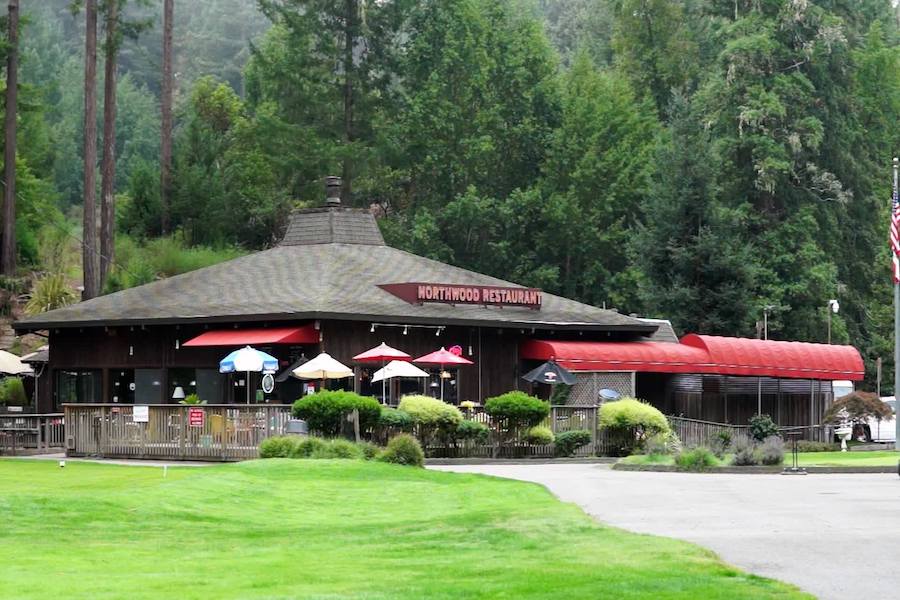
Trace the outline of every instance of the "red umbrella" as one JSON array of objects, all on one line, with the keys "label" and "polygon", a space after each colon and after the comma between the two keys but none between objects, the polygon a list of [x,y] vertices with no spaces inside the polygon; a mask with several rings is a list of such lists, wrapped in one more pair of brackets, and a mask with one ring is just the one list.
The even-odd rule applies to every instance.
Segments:
[{"label": "red umbrella", "polygon": [[[378,346],[361,353],[353,357],[353,360],[365,362],[381,362],[383,369],[386,362],[393,360],[409,361],[411,357],[409,354],[393,348],[383,342]],[[382,379],[383,389],[382,402],[386,404],[386,383]]]},{"label": "red umbrella", "polygon": [[[449,351],[442,347],[440,350],[436,351],[415,359],[412,362],[426,365],[439,366],[442,371],[445,365],[470,365],[475,364],[471,361]],[[441,378],[441,400],[443,400],[443,378]]]}]

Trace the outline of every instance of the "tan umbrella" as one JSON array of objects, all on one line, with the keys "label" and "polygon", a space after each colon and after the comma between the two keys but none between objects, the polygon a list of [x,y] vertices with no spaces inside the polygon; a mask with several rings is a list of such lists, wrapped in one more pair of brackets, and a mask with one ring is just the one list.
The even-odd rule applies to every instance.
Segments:
[{"label": "tan umbrella", "polygon": [[0,373],[11,375],[33,374],[33,369],[28,365],[22,362],[19,357],[9,352],[0,350]]},{"label": "tan umbrella", "polygon": [[293,370],[291,374],[300,379],[340,379],[354,376],[353,370],[334,359],[328,353],[322,353]]}]

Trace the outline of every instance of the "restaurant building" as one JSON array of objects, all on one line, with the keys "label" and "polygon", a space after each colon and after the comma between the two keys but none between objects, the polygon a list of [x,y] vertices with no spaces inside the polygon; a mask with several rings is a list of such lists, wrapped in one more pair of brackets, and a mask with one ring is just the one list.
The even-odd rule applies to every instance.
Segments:
[{"label": "restaurant building", "polygon": [[[354,363],[351,357],[383,342],[417,357],[442,347],[452,348],[474,364],[453,369],[431,369],[431,380],[394,382],[387,398],[413,391],[433,392],[443,383],[446,402],[476,401],[514,389],[532,389],[520,376],[551,357],[578,374],[568,400],[572,404],[597,404],[601,388],[649,400],[667,413],[742,424],[760,408],[787,424],[815,424],[831,400],[831,379],[861,379],[864,366],[853,347],[688,335],[679,341],[667,321],[631,317],[421,257],[386,245],[371,211],[341,207],[336,178],[329,178],[328,198],[324,207],[294,212],[278,246],[209,267],[72,305],[17,322],[17,332],[43,332],[49,339],[49,359],[39,383],[39,412],[57,411],[64,403],[162,404],[176,402],[181,395],[195,393],[210,404],[244,402],[248,384],[259,402],[291,403],[312,385],[287,376],[291,368],[323,351],[355,369],[355,376],[341,384],[367,395],[382,396],[381,384],[370,383],[377,365]],[[281,370],[272,393],[262,393],[257,374],[219,374],[218,363],[228,352],[248,344],[278,358]],[[530,390],[547,398],[549,388]]]}]

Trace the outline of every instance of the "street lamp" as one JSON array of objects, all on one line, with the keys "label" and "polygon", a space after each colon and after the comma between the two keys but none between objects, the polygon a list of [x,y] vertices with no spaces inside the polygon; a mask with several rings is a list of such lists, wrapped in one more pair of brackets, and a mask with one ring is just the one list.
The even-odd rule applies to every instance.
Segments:
[{"label": "street lamp", "polygon": [[764,340],[768,340],[768,317],[769,313],[773,311],[777,307],[774,305],[766,305],[763,307],[764,319]]},{"label": "street lamp", "polygon": [[827,320],[827,338],[828,344],[831,344],[831,326],[832,314],[838,314],[840,307],[838,299],[831,299],[828,301]]}]

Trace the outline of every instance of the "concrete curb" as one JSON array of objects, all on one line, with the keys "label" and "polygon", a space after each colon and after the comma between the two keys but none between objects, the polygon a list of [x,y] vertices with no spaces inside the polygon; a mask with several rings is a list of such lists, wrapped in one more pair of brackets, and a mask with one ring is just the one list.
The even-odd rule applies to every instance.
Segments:
[{"label": "concrete curb", "polygon": [[[680,470],[672,465],[638,465],[618,463],[611,468],[618,471],[645,472],[663,472],[709,474],[784,474],[784,467],[766,466],[757,466],[737,467],[731,466],[715,467],[702,471],[690,471]],[[804,468],[807,474],[897,474],[899,469],[895,466],[865,466],[849,467],[827,466],[810,466]]]},{"label": "concrete curb", "polygon": [[439,465],[527,465],[550,464],[591,464],[610,465],[615,464],[618,459],[613,457],[586,457],[584,458],[531,458],[509,459],[499,458],[495,459],[489,458],[430,458],[425,461],[426,466]]}]

